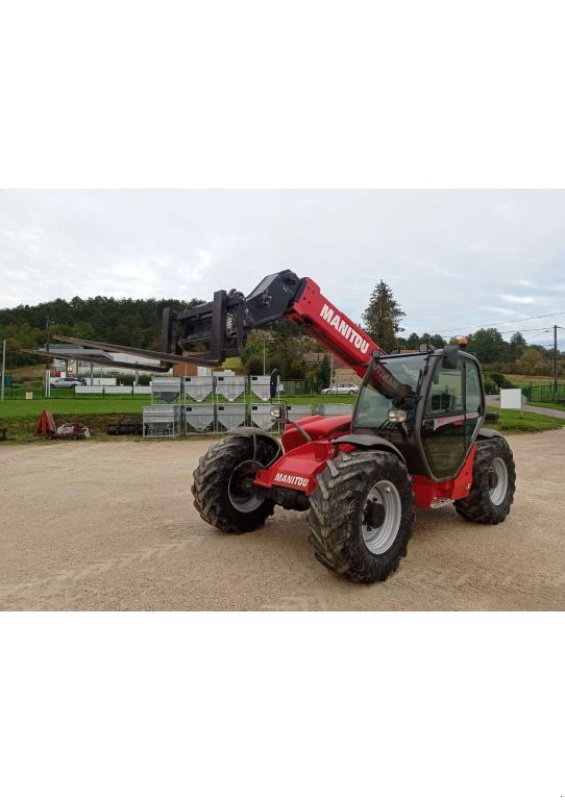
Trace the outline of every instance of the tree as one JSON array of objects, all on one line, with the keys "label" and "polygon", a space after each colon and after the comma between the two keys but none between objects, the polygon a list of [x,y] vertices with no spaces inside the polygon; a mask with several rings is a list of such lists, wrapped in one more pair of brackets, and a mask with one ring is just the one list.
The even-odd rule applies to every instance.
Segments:
[{"label": "tree", "polygon": [[523,336],[520,332],[515,332],[512,336],[510,340],[509,347],[509,357],[512,362],[519,359],[522,354],[527,346],[527,342]]},{"label": "tree", "polygon": [[372,291],[367,309],[363,312],[363,323],[367,332],[380,347],[388,352],[397,348],[396,334],[401,330],[399,322],[405,315],[396,301],[390,288],[382,279]]},{"label": "tree", "polygon": [[549,361],[534,345],[526,348],[516,363],[516,367],[519,373],[525,375],[542,375],[551,373],[551,365]]},{"label": "tree", "polygon": [[[263,356],[263,351],[265,344],[264,335],[265,337],[265,332],[255,330],[250,332],[246,343],[241,352],[240,357],[243,365],[246,366],[250,358],[257,356],[262,360]],[[251,375],[256,373],[247,373]]]},{"label": "tree", "polygon": [[256,354],[257,353],[249,355],[245,363],[245,368],[246,374],[251,375],[263,375],[263,359],[262,355]]},{"label": "tree", "polygon": [[324,355],[319,367],[319,377],[321,385],[321,388],[326,388],[330,386],[331,378],[331,366],[330,361],[327,355]]},{"label": "tree", "polygon": [[436,334],[431,337],[430,342],[431,346],[436,349],[441,349],[446,345],[446,341],[440,334]]},{"label": "tree", "polygon": [[484,364],[489,364],[504,361],[508,351],[509,345],[503,338],[500,332],[495,328],[481,329],[477,331],[468,338],[468,350],[476,355],[480,362]]}]

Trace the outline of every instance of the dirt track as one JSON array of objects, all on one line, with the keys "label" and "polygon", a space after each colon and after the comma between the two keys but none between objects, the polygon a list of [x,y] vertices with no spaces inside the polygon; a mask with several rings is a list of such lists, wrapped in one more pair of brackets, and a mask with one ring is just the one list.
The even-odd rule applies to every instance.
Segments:
[{"label": "dirt track", "polygon": [[306,523],[300,514],[278,509],[266,529],[239,537],[219,534],[203,522],[193,508],[188,488],[193,468],[208,443],[200,441],[83,442],[1,447],[0,456],[0,609],[145,610],[456,610],[565,609],[565,428],[551,432],[510,437],[517,463],[518,481],[516,501],[509,519],[501,526],[487,527],[463,522],[450,507],[418,512],[414,536],[398,573],[384,583],[367,587],[349,583],[325,570],[312,556]]}]

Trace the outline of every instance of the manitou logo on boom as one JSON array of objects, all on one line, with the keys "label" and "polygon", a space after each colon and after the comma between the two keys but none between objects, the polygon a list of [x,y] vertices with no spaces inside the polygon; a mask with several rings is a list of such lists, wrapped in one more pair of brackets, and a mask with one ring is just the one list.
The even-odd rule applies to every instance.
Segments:
[{"label": "manitou logo on boom", "polygon": [[300,476],[285,474],[287,473],[278,472],[275,477],[275,482],[287,484],[291,486],[302,487],[304,488],[308,486],[308,479]]},{"label": "manitou logo on boom", "polygon": [[366,354],[369,348],[369,343],[347,323],[328,305],[324,304],[321,310],[320,315],[330,326],[335,328],[337,332],[341,334],[345,340],[351,342],[362,354]]}]

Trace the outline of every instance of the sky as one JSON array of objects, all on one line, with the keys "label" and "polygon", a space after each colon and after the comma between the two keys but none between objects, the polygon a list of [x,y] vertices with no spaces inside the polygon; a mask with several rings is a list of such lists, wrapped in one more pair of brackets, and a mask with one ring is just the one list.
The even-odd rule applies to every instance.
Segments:
[{"label": "sky", "polygon": [[552,325],[565,325],[565,190],[50,190],[1,190],[0,195],[0,308],[64,298],[97,296],[147,298],[210,299],[215,290],[236,288],[247,295],[264,276],[286,268],[316,280],[326,298],[358,323],[375,284],[383,278],[406,315],[402,323],[407,333],[440,332],[447,337],[493,326],[508,334],[520,329],[529,343],[552,344]]}]

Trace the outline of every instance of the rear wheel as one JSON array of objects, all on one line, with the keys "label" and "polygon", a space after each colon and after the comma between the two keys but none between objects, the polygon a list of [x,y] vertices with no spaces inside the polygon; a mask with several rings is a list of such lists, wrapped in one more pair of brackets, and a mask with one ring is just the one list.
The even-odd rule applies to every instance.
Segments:
[{"label": "rear wheel", "polygon": [[509,513],[514,498],[516,475],[512,451],[504,438],[498,436],[485,440],[479,440],[473,468],[473,480],[469,496],[454,503],[456,511],[467,520],[485,524],[498,524],[504,520]]},{"label": "rear wheel", "polygon": [[224,532],[237,534],[255,530],[263,526],[267,518],[273,514],[274,504],[272,500],[262,498],[255,493],[252,485],[253,477],[277,455],[277,445],[266,438],[235,437],[221,441],[214,445],[200,459],[199,464],[194,473],[194,482],[192,488],[195,507],[205,521]]},{"label": "rear wheel", "polygon": [[397,569],[401,558],[406,555],[407,545],[412,532],[413,510],[411,485],[405,465],[392,453],[368,451],[339,454],[318,477],[317,486],[311,497],[308,519],[312,532],[310,539],[314,546],[316,558],[328,568],[352,580],[367,583],[384,580]]}]

